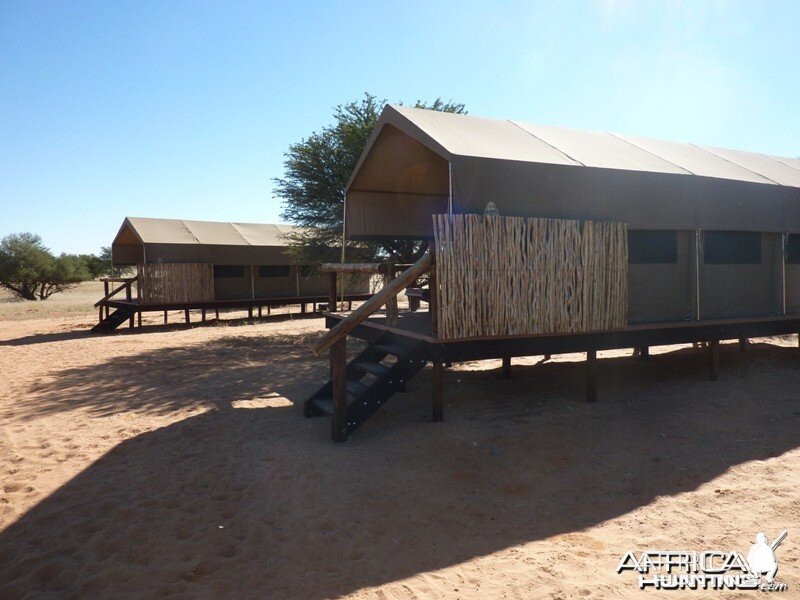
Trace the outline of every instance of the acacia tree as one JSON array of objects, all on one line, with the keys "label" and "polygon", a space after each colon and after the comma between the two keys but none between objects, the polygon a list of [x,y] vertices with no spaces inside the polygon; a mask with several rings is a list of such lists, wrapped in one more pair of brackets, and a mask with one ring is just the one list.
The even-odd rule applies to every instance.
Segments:
[{"label": "acacia tree", "polygon": [[55,257],[43,244],[40,236],[30,233],[10,234],[0,241],[0,286],[27,300],[44,300],[54,294],[63,291],[91,278],[90,274],[83,259],[77,256],[65,254]]},{"label": "acacia tree", "polygon": [[[300,227],[299,231],[289,235],[290,251],[298,262],[312,264],[336,260],[341,249],[345,187],[386,102],[366,92],[363,98],[335,107],[333,115],[333,123],[291,146],[285,155],[284,177],[274,179],[274,195],[284,201],[282,218]],[[419,241],[391,240],[377,243],[353,242],[347,244],[348,260],[372,261],[386,259],[401,263],[415,261],[424,249]],[[415,107],[466,115],[465,105],[438,98],[432,102],[416,101]]]}]

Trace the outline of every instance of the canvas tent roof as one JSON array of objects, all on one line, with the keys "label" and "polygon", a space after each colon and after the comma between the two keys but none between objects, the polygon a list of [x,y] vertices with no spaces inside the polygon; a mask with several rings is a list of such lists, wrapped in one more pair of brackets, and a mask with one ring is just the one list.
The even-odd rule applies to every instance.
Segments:
[{"label": "canvas tent roof", "polygon": [[800,230],[800,160],[753,153],[600,132],[582,131],[388,105],[386,106],[347,186],[346,225],[348,237],[428,236],[431,212],[480,212],[487,201],[495,201],[503,214],[511,215],[620,220],[642,228],[694,229],[699,228],[744,229],[756,227],[765,231]]},{"label": "canvas tent roof", "polygon": [[282,265],[292,263],[283,250],[287,244],[284,235],[293,231],[294,227],[286,225],[196,221],[190,220],[126,217],[112,245],[115,264],[132,264],[138,262],[210,262],[216,264],[269,264]]}]

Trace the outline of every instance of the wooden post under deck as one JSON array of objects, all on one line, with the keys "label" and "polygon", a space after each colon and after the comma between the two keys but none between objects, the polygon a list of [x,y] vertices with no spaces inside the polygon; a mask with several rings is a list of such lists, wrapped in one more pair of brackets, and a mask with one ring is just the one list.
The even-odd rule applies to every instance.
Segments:
[{"label": "wooden post under deck", "polygon": [[739,350],[740,352],[744,352],[747,348],[748,342],[748,338],[740,338],[739,341]]},{"label": "wooden post under deck", "polygon": [[502,363],[500,375],[500,379],[506,379],[510,378],[511,370],[511,356],[503,356],[502,359]]},{"label": "wooden post under deck", "polygon": [[206,321],[206,309],[204,308],[202,309],[201,310],[201,321],[204,322]]},{"label": "wooden post under deck", "polygon": [[138,327],[141,328],[142,326],[142,311],[138,311],[137,314],[137,319]]},{"label": "wooden post under deck", "polygon": [[597,402],[597,354],[596,350],[591,350],[587,352],[586,373],[586,403]]},{"label": "wooden post under deck", "polygon": [[643,361],[649,361],[650,355],[649,350],[649,346],[643,346],[639,348],[639,358]]},{"label": "wooden post under deck", "polygon": [[163,318],[164,324],[167,324],[168,322],[168,311],[165,310],[163,313]]},{"label": "wooden post under deck", "polygon": [[330,350],[330,365],[332,384],[332,406],[333,410],[332,421],[332,438],[334,442],[342,442],[347,440],[347,435],[345,431],[346,425],[347,394],[346,387],[346,335],[334,343]]},{"label": "wooden post under deck", "polygon": [[190,322],[190,314],[189,309],[185,309],[185,321],[188,325]]},{"label": "wooden post under deck", "polygon": [[[398,311],[398,303],[397,296],[393,295],[387,300],[386,307],[387,324],[391,326],[397,326],[399,316]],[[384,273],[384,287],[388,286],[394,278],[394,265],[389,263]]]},{"label": "wooden post under deck", "polygon": [[712,340],[708,342],[709,352],[709,378],[712,382],[718,380],[719,372],[719,340]]},{"label": "wooden post under deck", "polygon": [[262,306],[259,305],[258,308],[258,317],[259,319],[262,318]]},{"label": "wooden post under deck", "polygon": [[[126,300],[129,302],[133,301],[132,300],[132,295],[131,284],[129,283],[126,287]],[[132,314],[129,320],[129,328],[134,328],[134,317]]]},{"label": "wooden post under deck", "polygon": [[[104,297],[108,297],[109,293],[109,283],[108,281],[104,281]],[[109,315],[109,308],[107,305],[105,308],[105,316],[108,317]],[[101,319],[102,321],[102,316]]]},{"label": "wooden post under deck", "polygon": [[441,422],[444,420],[443,416],[444,402],[443,404],[444,382],[444,370],[442,361],[433,361],[432,386],[432,410],[433,422]]}]

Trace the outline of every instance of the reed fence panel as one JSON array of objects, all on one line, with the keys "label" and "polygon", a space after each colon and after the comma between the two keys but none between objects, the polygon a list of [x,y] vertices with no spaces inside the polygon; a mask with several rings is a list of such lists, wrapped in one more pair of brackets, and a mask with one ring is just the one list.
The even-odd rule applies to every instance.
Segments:
[{"label": "reed fence panel", "polygon": [[625,223],[474,215],[434,215],[439,337],[444,339],[527,334],[563,333],[621,329],[627,325],[627,233]]},{"label": "reed fence panel", "polygon": [[214,288],[213,265],[208,263],[151,263],[138,265],[138,286],[140,302],[144,304],[155,304],[212,301],[215,299]]}]

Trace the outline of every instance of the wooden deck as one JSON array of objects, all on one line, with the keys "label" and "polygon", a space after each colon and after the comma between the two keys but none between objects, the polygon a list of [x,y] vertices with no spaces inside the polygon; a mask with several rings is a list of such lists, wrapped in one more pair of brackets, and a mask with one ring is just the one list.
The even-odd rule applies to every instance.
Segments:
[{"label": "wooden deck", "polygon": [[[142,326],[142,314],[146,312],[162,312],[164,316],[164,323],[168,323],[168,312],[173,311],[183,311],[185,323],[191,323],[190,311],[199,310],[201,322],[206,320],[208,312],[212,311],[218,320],[220,310],[228,309],[248,310],[248,318],[253,318],[255,311],[260,319],[263,315],[263,308],[269,313],[271,308],[299,305],[301,309],[301,314],[307,314],[309,305],[311,306],[311,312],[317,312],[319,304],[328,304],[328,295],[277,298],[243,299],[190,302],[144,304],[134,299],[103,299],[97,305],[99,309],[99,319],[98,324],[93,331],[104,332],[112,331],[125,321],[129,321],[129,327]],[[344,296],[344,301],[351,305],[353,301],[362,301],[370,298],[371,294],[353,294]]]}]

